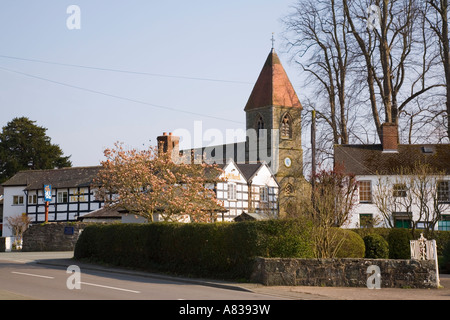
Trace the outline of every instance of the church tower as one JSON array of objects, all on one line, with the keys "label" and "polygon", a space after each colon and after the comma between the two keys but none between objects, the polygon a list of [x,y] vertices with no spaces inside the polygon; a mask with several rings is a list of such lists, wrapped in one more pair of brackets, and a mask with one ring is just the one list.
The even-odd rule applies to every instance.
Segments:
[{"label": "church tower", "polygon": [[267,142],[267,155],[271,157],[272,162],[270,166],[273,171],[280,186],[279,200],[280,215],[283,215],[288,201],[301,191],[304,185],[303,170],[303,153],[301,145],[301,118],[302,106],[294,89],[273,47],[266,60],[247,103],[245,107],[247,132],[252,128],[256,134],[259,144],[255,146],[255,139],[249,138],[247,149],[247,159],[252,160],[252,151],[258,154],[258,161],[267,161],[266,158],[260,156],[259,151],[262,141]]}]

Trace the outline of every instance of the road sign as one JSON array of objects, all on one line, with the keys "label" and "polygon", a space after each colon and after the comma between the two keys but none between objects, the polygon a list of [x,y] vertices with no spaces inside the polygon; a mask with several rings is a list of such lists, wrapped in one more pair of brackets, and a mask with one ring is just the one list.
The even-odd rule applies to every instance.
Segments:
[{"label": "road sign", "polygon": [[52,200],[52,189],[51,185],[44,185],[44,201],[47,202],[51,202]]}]

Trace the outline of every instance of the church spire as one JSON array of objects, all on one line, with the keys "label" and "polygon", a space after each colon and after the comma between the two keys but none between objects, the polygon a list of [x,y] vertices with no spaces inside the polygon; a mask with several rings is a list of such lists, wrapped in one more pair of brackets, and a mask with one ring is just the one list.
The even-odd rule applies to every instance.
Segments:
[{"label": "church spire", "polygon": [[[276,106],[302,108],[301,104],[295,91],[286,73],[274,48],[272,47],[260,74],[256,82],[245,108],[245,111],[270,106]],[[272,45],[274,44],[274,38],[272,37],[273,40]]]}]

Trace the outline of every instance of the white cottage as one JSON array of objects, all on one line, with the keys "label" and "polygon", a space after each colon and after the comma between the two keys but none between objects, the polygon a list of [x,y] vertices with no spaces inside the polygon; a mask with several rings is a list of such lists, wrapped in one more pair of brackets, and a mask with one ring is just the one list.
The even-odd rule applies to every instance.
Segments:
[{"label": "white cottage", "polygon": [[103,206],[103,202],[97,200],[94,195],[95,191],[91,187],[93,180],[96,176],[100,167],[95,167],[80,167],[49,170],[29,170],[19,172],[3,184],[4,190],[3,236],[8,237],[12,236],[12,232],[8,226],[7,221],[9,217],[27,214],[33,223],[45,222],[44,185],[52,185],[52,199],[49,203],[48,222],[77,221],[81,216],[98,209]]},{"label": "white cottage", "polygon": [[[406,145],[398,144],[397,125],[383,124],[383,136],[381,145],[336,145],[334,158],[335,166],[342,166],[347,173],[354,174],[358,182],[358,202],[348,225],[351,228],[361,227],[371,222],[380,222],[379,226],[390,226],[400,228],[411,228],[424,229],[435,222],[435,206],[441,210],[440,218],[432,227],[436,230],[450,230],[450,144],[416,145]],[[398,173],[402,170],[410,170],[418,165],[429,166],[438,174],[430,174],[426,179],[428,196],[427,206],[432,209],[429,215],[420,210],[419,197],[412,190],[414,184],[418,183],[420,178],[416,175],[402,175]],[[382,195],[386,208],[384,216],[375,202],[376,198],[380,199]]]}]

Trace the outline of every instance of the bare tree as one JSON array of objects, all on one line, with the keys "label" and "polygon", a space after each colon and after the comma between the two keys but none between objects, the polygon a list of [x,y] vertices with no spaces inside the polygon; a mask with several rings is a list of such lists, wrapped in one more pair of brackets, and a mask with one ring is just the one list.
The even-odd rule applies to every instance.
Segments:
[{"label": "bare tree", "polygon": [[441,219],[443,213],[450,209],[450,205],[447,198],[442,199],[442,184],[445,180],[445,173],[441,172],[437,172],[430,166],[426,164],[417,163],[412,168],[400,169],[397,175],[393,176],[379,176],[378,183],[375,188],[373,196],[373,201],[382,215],[387,226],[392,228],[395,227],[394,216],[396,212],[408,213],[411,223],[410,227],[413,233],[415,229],[420,228],[430,232],[434,230],[436,225]]},{"label": "bare tree", "polygon": [[[423,26],[424,20],[421,15],[421,0],[397,0],[353,1],[343,0],[344,11],[350,27],[350,31],[355,38],[358,45],[356,49],[361,53],[367,76],[367,84],[372,111],[373,120],[379,137],[381,138],[381,124],[385,122],[399,124],[399,115],[413,106],[411,102],[427,93],[431,94],[433,90],[443,86],[443,84],[436,81],[433,75],[433,68],[437,63],[436,55],[428,49],[431,45],[423,33]],[[367,9],[372,5],[379,9],[374,18],[367,15]],[[377,21],[377,24],[368,27],[367,22]],[[384,113],[384,121],[380,118]],[[428,103],[425,99],[421,103]]]},{"label": "bare tree", "polygon": [[427,0],[425,2],[426,6],[424,11],[426,19],[429,24],[430,29],[432,30],[437,37],[440,45],[439,49],[441,61],[443,66],[444,72],[446,91],[445,90],[446,100],[446,105],[447,135],[450,140],[450,45],[448,23],[448,0]]},{"label": "bare tree", "polygon": [[293,12],[283,19],[286,29],[285,39],[289,52],[293,54],[295,61],[307,75],[307,84],[314,88],[314,95],[320,99],[316,99],[317,106],[305,105],[311,109],[315,109],[319,118],[325,122],[327,127],[331,129],[331,136],[327,138],[334,144],[349,144],[349,133],[348,126],[350,90],[348,86],[348,74],[352,56],[349,50],[347,30],[348,26],[339,1],[331,0],[300,0],[293,8]]},{"label": "bare tree", "polygon": [[314,186],[311,190],[311,197],[296,197],[291,200],[291,204],[294,210],[288,212],[291,219],[297,216],[306,216],[310,218],[313,226],[314,253],[317,258],[330,258],[335,257],[343,241],[339,228],[346,225],[349,220],[357,201],[357,183],[354,176],[346,174],[339,167],[332,170],[321,170],[313,177],[314,181]]},{"label": "bare tree", "polygon": [[27,230],[31,223],[31,220],[26,213],[21,215],[8,217],[7,220],[7,225],[12,229],[14,236],[14,241],[13,245],[16,249],[21,248],[23,236],[24,232]]}]

